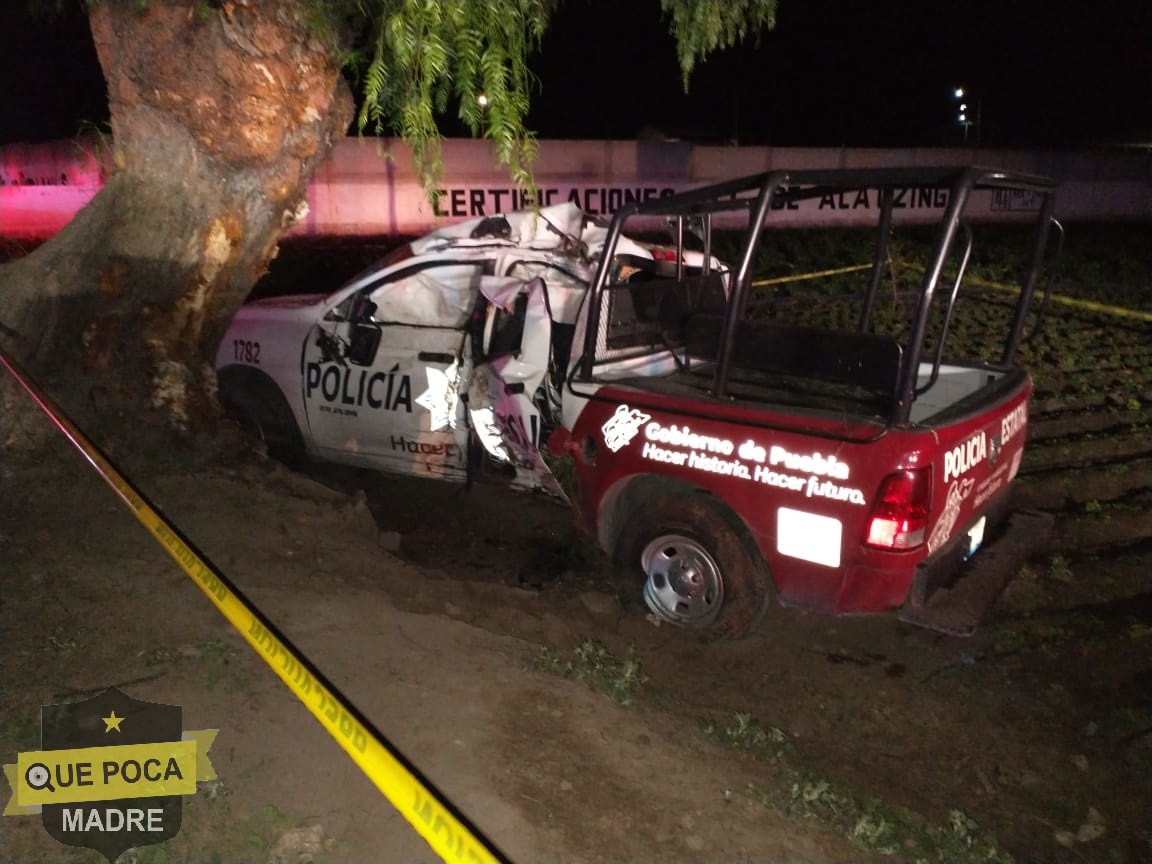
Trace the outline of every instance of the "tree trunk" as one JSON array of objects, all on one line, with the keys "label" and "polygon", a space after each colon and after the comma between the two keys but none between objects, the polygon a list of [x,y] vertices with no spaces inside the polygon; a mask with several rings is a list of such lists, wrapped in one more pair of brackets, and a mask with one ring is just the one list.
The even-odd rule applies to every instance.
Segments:
[{"label": "tree trunk", "polygon": [[216,417],[214,355],[225,327],[273,256],[281,233],[298,217],[309,178],[351,121],[352,103],[331,38],[317,30],[314,8],[303,0],[236,0],[215,4],[154,0],[141,9],[133,0],[105,0],[90,7],[91,31],[107,83],[112,127],[110,176],[97,196],[59,234],[30,255],[0,268],[0,321],[8,331],[3,344],[82,417],[94,407],[132,422],[154,417],[185,430]]}]

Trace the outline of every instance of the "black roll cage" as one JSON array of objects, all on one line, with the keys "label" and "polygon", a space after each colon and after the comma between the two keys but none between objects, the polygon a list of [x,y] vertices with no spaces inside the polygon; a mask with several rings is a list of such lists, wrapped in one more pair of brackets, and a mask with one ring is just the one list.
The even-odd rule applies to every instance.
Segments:
[{"label": "black roll cage", "polygon": [[[909,342],[904,348],[892,420],[899,424],[907,423],[917,390],[918,371],[934,295],[958,233],[966,237],[965,261],[971,250],[971,233],[962,219],[973,191],[1001,189],[1034,192],[1042,198],[1034,223],[1030,258],[1021,282],[1012,325],[1001,352],[1001,365],[1008,368],[1014,360],[1046,252],[1050,226],[1053,222],[1055,181],[1039,176],[991,167],[948,167],[788,170],[771,171],[703,187],[673,196],[628,204],[614,214],[588,300],[590,306],[581,361],[574,371],[574,380],[592,381],[596,362],[596,340],[604,304],[604,293],[625,221],[632,217],[674,217],[678,257],[678,278],[683,276],[683,242],[686,219],[701,222],[705,274],[710,266],[714,214],[746,210],[751,218],[732,277],[711,391],[715,398],[725,398],[733,359],[733,337],[748,301],[752,266],[761,235],[774,211],[785,209],[789,203],[854,190],[879,190],[880,202],[876,249],[858,330],[867,332],[886,260],[896,191],[903,189],[947,189],[947,202],[918,293]],[[958,275],[946,313],[946,328],[959,283]],[[933,382],[940,368],[941,350],[934,357]]]}]

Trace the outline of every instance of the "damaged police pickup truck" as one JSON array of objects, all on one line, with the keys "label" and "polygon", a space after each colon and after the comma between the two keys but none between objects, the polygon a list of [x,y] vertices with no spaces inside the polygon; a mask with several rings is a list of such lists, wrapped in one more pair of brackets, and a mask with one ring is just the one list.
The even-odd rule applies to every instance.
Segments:
[{"label": "damaged police pickup truck", "polygon": [[[1010,511],[1009,493],[1025,444],[1031,380],[1015,359],[1053,230],[1053,184],[1043,178],[978,168],[775,171],[624,207],[606,227],[569,205],[505,214],[446,227],[404,246],[332,294],[267,299],[246,304],[238,313],[216,357],[223,404],[264,437],[273,453],[306,453],[319,460],[461,482],[485,460],[503,463],[513,484],[565,496],[543,454],[570,458],[574,504],[584,527],[613,558],[618,573],[657,618],[723,637],[747,634],[772,600],[832,614],[897,610],[906,621],[967,635],[1048,525],[1039,515]],[[873,262],[802,283],[760,246],[784,213],[845,193],[872,202]],[[1022,241],[1017,291],[997,303],[1001,327],[975,340],[948,340],[957,305],[983,296],[966,274],[992,195],[1027,195],[1033,229]],[[939,203],[934,231],[915,262],[901,249],[900,275],[910,287],[898,290],[891,244],[901,198],[912,189]]]}]

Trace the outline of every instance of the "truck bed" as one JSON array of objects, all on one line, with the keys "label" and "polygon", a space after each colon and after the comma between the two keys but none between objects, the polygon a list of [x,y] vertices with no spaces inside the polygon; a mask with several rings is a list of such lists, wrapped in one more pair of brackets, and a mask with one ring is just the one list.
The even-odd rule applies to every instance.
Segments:
[{"label": "truck bed", "polygon": [[[723,402],[740,404],[748,407],[802,409],[827,412],[883,422],[887,419],[887,400],[862,388],[831,384],[793,376],[786,376],[749,369],[739,368],[731,371],[728,390]],[[696,399],[712,399],[715,363],[694,364],[661,377],[640,376],[617,379],[618,383],[660,395]]]},{"label": "truck bed", "polygon": [[[894,339],[880,335],[760,322],[739,322],[723,402],[770,409],[805,410],[888,424],[894,418],[903,349]],[[617,382],[662,395],[697,399],[714,397],[717,347],[722,320],[715,315],[696,315],[686,320],[678,344],[669,344],[660,352],[676,362],[649,364],[641,375],[610,376]],[[909,418],[912,425],[933,425],[984,407],[1015,386],[1020,374],[1009,375],[1003,370],[978,365],[940,364],[932,381],[933,363],[921,363]]]}]

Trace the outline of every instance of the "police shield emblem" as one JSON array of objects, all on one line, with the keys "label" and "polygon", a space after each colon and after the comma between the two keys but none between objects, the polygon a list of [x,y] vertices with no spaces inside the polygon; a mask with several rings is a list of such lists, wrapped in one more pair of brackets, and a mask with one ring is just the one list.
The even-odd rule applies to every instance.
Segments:
[{"label": "police shield emblem", "polygon": [[[44,804],[42,814],[43,827],[53,838],[66,845],[95,849],[111,863],[129,849],[161,843],[176,836],[182,824],[182,799],[180,794],[154,795],[155,790],[175,781],[173,773],[183,774],[177,760],[165,760],[162,747],[145,751],[102,748],[182,742],[182,707],[135,700],[113,686],[91,699],[71,703],[42,706],[43,751],[100,748],[95,757],[69,764],[33,765],[24,771],[30,787],[60,791],[62,799],[71,788],[70,803]],[[78,800],[87,789],[110,788],[116,786],[120,798],[101,800]]]}]

